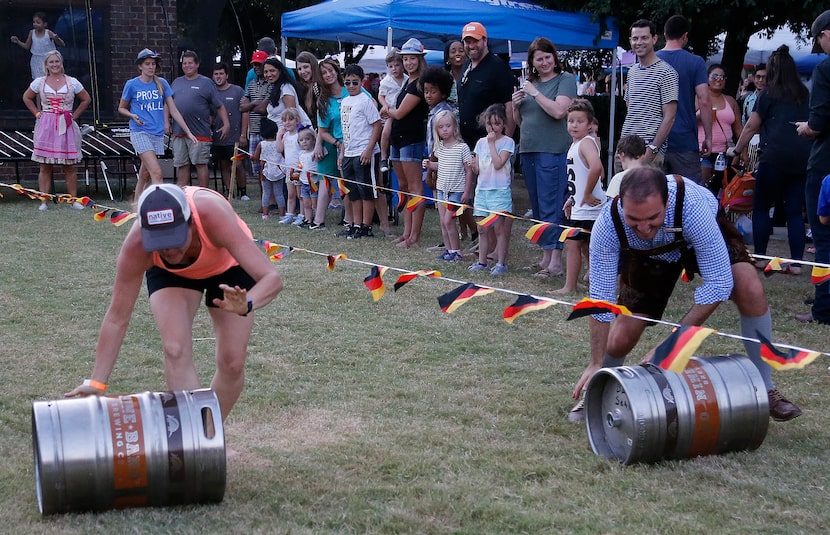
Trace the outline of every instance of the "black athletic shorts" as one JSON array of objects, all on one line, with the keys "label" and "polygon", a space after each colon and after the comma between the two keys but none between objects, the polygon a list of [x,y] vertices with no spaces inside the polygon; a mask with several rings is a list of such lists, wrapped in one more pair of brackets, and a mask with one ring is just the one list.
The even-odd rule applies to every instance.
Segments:
[{"label": "black athletic shorts", "polygon": [[237,265],[220,274],[204,279],[189,279],[155,266],[146,271],[145,275],[148,289],[148,295],[152,295],[155,291],[169,287],[192,289],[206,294],[206,306],[217,308],[212,299],[218,298],[222,299],[225,293],[219,288],[219,284],[226,284],[231,287],[238,286],[247,290],[251,289],[256,282],[242,267]]}]

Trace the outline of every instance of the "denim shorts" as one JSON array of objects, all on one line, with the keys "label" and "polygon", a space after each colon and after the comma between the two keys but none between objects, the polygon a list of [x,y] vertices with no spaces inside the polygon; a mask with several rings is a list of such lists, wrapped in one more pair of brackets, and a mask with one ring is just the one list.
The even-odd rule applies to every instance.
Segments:
[{"label": "denim shorts", "polygon": [[153,151],[157,156],[162,156],[164,153],[164,140],[163,136],[157,136],[144,132],[137,131],[135,132],[130,132],[130,140],[137,156],[149,151]]},{"label": "denim shorts", "polygon": [[392,161],[415,162],[423,162],[425,147],[425,142],[420,142],[398,148],[396,147],[390,147],[390,158]]},{"label": "denim shorts", "polygon": [[474,209],[473,216],[484,217],[489,215],[493,212],[501,212],[503,211],[512,212],[512,192],[510,188],[503,188],[499,189],[477,189],[475,195]]},{"label": "denim shorts", "polygon": [[311,198],[315,199],[318,198],[318,191],[312,191],[310,185],[303,183],[300,189],[300,198]]},{"label": "denim shorts", "polygon": [[[436,193],[438,200],[443,202],[446,201],[454,203],[461,204],[463,192],[450,192],[441,190],[437,190]],[[454,210],[458,207],[450,207],[450,209]]]}]

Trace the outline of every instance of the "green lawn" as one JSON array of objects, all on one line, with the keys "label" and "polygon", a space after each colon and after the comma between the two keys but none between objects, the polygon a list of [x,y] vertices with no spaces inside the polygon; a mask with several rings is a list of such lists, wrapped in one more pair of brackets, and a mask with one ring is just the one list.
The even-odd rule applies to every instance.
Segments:
[{"label": "green lawn", "polygon": [[[218,505],[140,509],[43,517],[38,513],[32,459],[31,402],[59,398],[90,374],[99,324],[110,299],[115,258],[127,228],[93,220],[92,213],[56,206],[42,214],[32,202],[3,189],[0,201],[2,288],[0,292],[0,345],[5,348],[0,405],[0,513],[8,533],[470,533],[823,533],[830,529],[827,489],[830,473],[826,451],[830,433],[821,412],[830,409],[828,360],[824,355],[806,369],[773,375],[783,392],[802,407],[805,415],[789,423],[771,423],[766,440],[758,451],[627,467],[592,454],[584,426],[566,422],[571,390],[589,355],[588,320],[565,321],[570,308],[560,304],[506,323],[500,314],[516,297],[499,292],[474,299],[450,315],[442,314],[435,298],[458,285],[444,280],[419,278],[395,293],[391,287],[398,273],[386,273],[387,294],[376,304],[362,283],[369,267],[342,259],[330,272],[323,257],[298,251],[276,264],[286,287],[274,303],[257,313],[248,360],[246,388],[226,424],[226,445],[237,453],[228,460],[225,501]],[[401,269],[439,269],[448,277],[538,295],[562,285],[563,280],[538,281],[522,268],[538,260],[537,249],[522,236],[529,224],[516,223],[511,250],[511,273],[502,279],[466,271],[468,263],[448,265],[422,249],[402,251],[383,238],[346,241],[333,237],[334,228],[321,233],[261,221],[252,202],[234,204],[257,238]],[[108,391],[114,395],[164,389],[160,344],[145,295],[139,301]],[[772,307],[775,340],[828,352],[828,327],[798,324],[792,317],[812,291],[808,276],[776,275],[764,281]],[[213,372],[211,330],[206,314],[200,313],[194,333],[198,367],[206,383]],[[699,348],[703,356],[744,351],[738,340],[712,335]],[[738,333],[738,317],[733,305],[725,303],[707,324],[726,333]],[[665,318],[677,322],[691,302],[692,285],[680,283]],[[629,362],[633,363],[669,333],[667,326],[650,327]],[[425,246],[440,242],[435,211],[427,212]],[[773,241],[773,253],[784,255],[784,242]]]}]

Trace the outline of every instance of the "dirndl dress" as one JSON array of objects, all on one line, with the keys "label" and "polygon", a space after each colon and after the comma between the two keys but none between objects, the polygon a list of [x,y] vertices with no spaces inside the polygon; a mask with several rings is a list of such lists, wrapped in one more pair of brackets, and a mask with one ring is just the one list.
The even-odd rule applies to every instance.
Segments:
[{"label": "dirndl dress", "polygon": [[65,85],[57,91],[53,89],[45,83],[45,77],[38,78],[31,83],[30,89],[40,95],[41,107],[41,114],[35,123],[34,146],[31,160],[39,163],[48,164],[66,165],[75,164],[82,160],[80,127],[72,118],[71,111],[73,107],[76,94],[83,91],[83,87],[77,79],[65,75]]}]

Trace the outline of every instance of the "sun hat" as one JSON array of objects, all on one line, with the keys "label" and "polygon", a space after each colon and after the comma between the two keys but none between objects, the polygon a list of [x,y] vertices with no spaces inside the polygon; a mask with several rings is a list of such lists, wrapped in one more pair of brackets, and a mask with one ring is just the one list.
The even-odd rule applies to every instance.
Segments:
[{"label": "sun hat", "polygon": [[144,60],[148,58],[155,59],[158,64],[160,56],[155,52],[148,48],[145,48],[139,52],[136,58],[136,63],[140,63]]},{"label": "sun hat", "polygon": [[406,55],[425,55],[424,48],[422,44],[417,38],[411,38],[407,40],[401,48],[399,53],[401,56]]},{"label": "sun hat", "polygon": [[479,22],[469,22],[463,27],[462,32],[462,40],[467,37],[471,37],[477,40],[488,37],[487,36],[486,28]]},{"label": "sun hat", "polygon": [[265,51],[258,50],[253,52],[250,63],[258,63],[263,64],[269,56]]},{"label": "sun hat", "polygon": [[182,188],[173,184],[159,184],[149,186],[141,195],[138,202],[138,210],[140,218],[142,242],[145,251],[149,252],[181,247],[187,242],[191,212],[186,196]]}]

